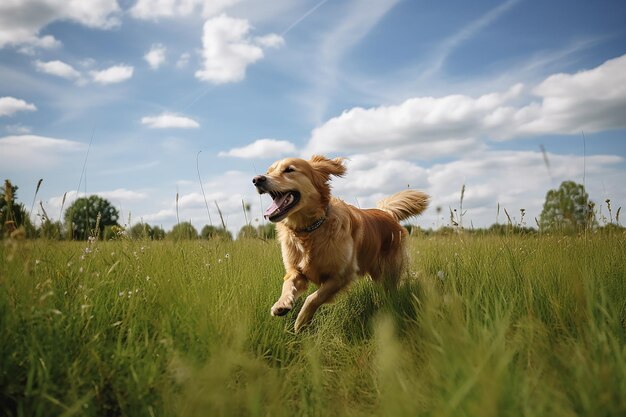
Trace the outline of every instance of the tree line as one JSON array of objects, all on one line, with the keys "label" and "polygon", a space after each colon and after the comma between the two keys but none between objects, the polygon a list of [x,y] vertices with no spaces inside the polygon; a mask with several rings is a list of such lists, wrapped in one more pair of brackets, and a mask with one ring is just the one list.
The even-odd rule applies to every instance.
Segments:
[{"label": "tree line", "polygon": [[[215,238],[233,240],[232,234],[223,227],[206,225],[199,231],[189,222],[180,222],[167,232],[160,226],[141,223],[125,228],[119,224],[119,212],[108,200],[96,195],[78,198],[66,208],[63,217],[63,222],[50,219],[40,202],[39,225],[34,225],[24,204],[17,202],[17,188],[9,180],[5,180],[4,186],[0,192],[0,237],[61,239],[74,240],[85,240],[92,238],[108,240],[125,238],[158,240],[167,239],[179,240],[184,239],[210,239]],[[564,181],[559,188],[547,192],[540,218],[535,219],[536,228],[527,226],[524,220],[524,209],[521,209],[521,220],[514,223],[508,212],[504,211],[508,220],[505,224],[495,224],[485,229],[471,229],[472,232],[487,234],[522,233],[575,233],[602,228],[623,229],[619,221],[621,206],[614,214],[609,200],[605,200],[609,217],[601,215],[599,220],[595,204],[590,199],[583,185],[570,181]],[[244,225],[237,234],[237,239],[250,238],[272,239],[276,236],[275,224],[267,223],[256,227],[250,224]],[[409,225],[404,226],[413,234],[443,234],[459,232],[459,222],[455,218],[455,211],[450,209],[450,224],[436,230],[425,230]]]}]

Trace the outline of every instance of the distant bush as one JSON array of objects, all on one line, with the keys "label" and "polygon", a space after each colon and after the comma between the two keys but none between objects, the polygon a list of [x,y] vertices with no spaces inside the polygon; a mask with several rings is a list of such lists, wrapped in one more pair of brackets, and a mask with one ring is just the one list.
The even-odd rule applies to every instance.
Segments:
[{"label": "distant bush", "polygon": [[233,240],[232,234],[227,230],[221,227],[217,227],[210,225],[205,225],[202,229],[200,235],[202,239],[208,239],[217,238],[225,240]]},{"label": "distant bush", "polygon": [[194,226],[189,222],[183,222],[174,226],[171,231],[167,235],[168,239],[178,240],[182,240],[197,239],[198,237],[198,233]]}]

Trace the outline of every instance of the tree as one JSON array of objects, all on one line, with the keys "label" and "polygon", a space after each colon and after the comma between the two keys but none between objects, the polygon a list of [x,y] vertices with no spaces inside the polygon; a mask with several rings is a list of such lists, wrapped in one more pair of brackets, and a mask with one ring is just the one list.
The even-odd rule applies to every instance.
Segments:
[{"label": "tree", "polygon": [[70,238],[84,240],[91,236],[96,236],[103,237],[103,232],[106,226],[111,226],[118,225],[119,213],[117,209],[112,206],[110,202],[96,195],[90,195],[92,196],[79,198],[66,209],[64,218]]},{"label": "tree", "polygon": [[138,223],[130,228],[129,232],[129,236],[133,239],[152,239],[152,234],[153,232],[151,226],[145,223]]},{"label": "tree", "polygon": [[225,240],[232,240],[232,236],[229,231],[221,227],[217,227],[210,225],[205,225],[202,229],[200,234],[203,239],[208,239],[217,238]]},{"label": "tree", "polygon": [[13,186],[10,180],[6,179],[2,190],[0,190],[0,237],[9,236],[20,228],[23,230],[21,235],[28,235],[28,237],[32,237],[34,230],[26,209],[22,203],[16,203],[18,186]]},{"label": "tree", "polygon": [[158,226],[151,226],[146,223],[137,223],[129,229],[129,236],[133,239],[140,239],[161,240],[165,237],[165,233],[163,229]]},{"label": "tree", "polygon": [[168,234],[168,238],[176,240],[191,239],[197,239],[198,233],[194,226],[189,222],[183,222],[174,226]]},{"label": "tree", "polygon": [[46,239],[53,240],[59,240],[63,239],[62,229],[62,225],[60,221],[54,222],[47,218],[43,220],[43,221],[39,229],[39,236]]},{"label": "tree", "polygon": [[583,185],[570,181],[563,181],[558,189],[548,191],[542,211],[540,215],[539,225],[542,231],[567,231],[574,232],[592,226],[595,222],[593,207],[593,203],[590,201]]},{"label": "tree", "polygon": [[163,228],[162,228],[159,226],[152,226],[152,239],[155,240],[162,240],[166,237],[166,233]]},{"label": "tree", "polygon": [[255,228],[251,225],[244,225],[240,230],[237,235],[237,239],[248,238],[254,238],[258,237],[258,232],[256,228]]},{"label": "tree", "polygon": [[276,227],[274,223],[269,223],[269,222],[264,224],[257,227],[258,232],[258,236],[262,238],[263,239],[275,239],[276,237]]}]

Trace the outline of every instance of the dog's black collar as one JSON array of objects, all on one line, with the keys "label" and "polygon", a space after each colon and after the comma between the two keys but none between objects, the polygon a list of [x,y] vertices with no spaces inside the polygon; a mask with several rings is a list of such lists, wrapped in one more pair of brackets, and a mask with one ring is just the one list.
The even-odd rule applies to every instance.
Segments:
[{"label": "dog's black collar", "polygon": [[329,210],[329,206],[327,206],[324,213],[324,214],[325,215],[318,219],[310,225],[303,228],[295,229],[296,234],[297,233],[309,233],[314,231],[320,227],[325,221],[327,218]]}]

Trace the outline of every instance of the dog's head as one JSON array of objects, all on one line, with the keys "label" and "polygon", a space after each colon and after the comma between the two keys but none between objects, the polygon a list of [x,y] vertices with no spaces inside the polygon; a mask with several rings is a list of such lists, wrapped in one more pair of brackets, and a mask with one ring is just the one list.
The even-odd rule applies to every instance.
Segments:
[{"label": "dog's head", "polygon": [[346,170],[342,158],[329,159],[325,157],[316,155],[309,160],[294,158],[288,158],[277,161],[270,167],[265,175],[256,175],[252,181],[261,195],[267,193],[272,197],[273,201],[264,214],[267,219],[273,222],[277,222],[299,213],[305,216],[310,212],[324,210],[329,202],[330,198],[330,187],[328,183],[331,175],[342,176]]}]

